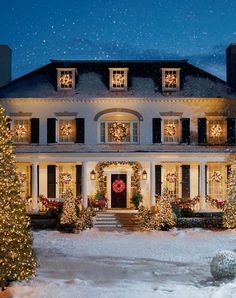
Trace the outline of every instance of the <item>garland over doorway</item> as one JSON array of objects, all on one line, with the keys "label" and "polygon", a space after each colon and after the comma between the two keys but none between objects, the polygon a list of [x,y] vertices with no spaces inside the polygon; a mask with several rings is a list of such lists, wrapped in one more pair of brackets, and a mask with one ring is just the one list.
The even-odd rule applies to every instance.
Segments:
[{"label": "garland over doorway", "polygon": [[97,177],[97,190],[105,194],[106,192],[106,177],[104,174],[104,168],[115,166],[119,167],[120,166],[128,166],[132,168],[133,172],[131,178],[131,187],[134,193],[135,192],[139,192],[141,191],[141,187],[140,180],[141,179],[140,172],[142,168],[141,164],[138,162],[129,162],[123,161],[119,162],[114,161],[110,162],[100,162],[96,165]]}]

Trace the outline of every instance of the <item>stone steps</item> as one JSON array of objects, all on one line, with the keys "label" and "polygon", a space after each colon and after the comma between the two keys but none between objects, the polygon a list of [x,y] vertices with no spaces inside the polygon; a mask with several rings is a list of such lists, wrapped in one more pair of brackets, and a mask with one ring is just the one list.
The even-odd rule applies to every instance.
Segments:
[{"label": "stone steps", "polygon": [[126,213],[118,212],[118,213],[108,211],[110,212],[97,212],[97,213],[93,220],[93,224],[95,228],[104,229],[121,229],[119,228],[128,229],[137,229],[137,220],[135,220],[135,213],[131,212],[130,213],[124,212]]}]

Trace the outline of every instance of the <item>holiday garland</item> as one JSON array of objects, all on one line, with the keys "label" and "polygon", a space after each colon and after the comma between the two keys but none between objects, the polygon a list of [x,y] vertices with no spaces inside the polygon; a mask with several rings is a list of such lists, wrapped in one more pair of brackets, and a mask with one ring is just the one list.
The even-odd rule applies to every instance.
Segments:
[{"label": "holiday garland", "polygon": [[214,199],[209,196],[206,196],[205,201],[206,203],[210,203],[210,205],[218,209],[224,209],[226,202],[225,200],[218,199]]},{"label": "holiday garland", "polygon": [[97,190],[103,193],[106,193],[106,186],[105,188],[106,181],[106,177],[104,174],[104,168],[114,166],[129,166],[133,169],[132,180],[133,192],[141,192],[140,178],[140,174],[139,174],[141,167],[140,163],[138,162],[128,162],[122,161],[120,162],[99,162],[96,167],[96,170],[98,174],[97,177]]},{"label": "holiday garland", "polygon": [[112,187],[113,191],[116,193],[120,193],[124,191],[126,186],[125,185],[124,181],[120,179],[117,179],[113,182]]},{"label": "holiday garland", "polygon": [[50,200],[44,196],[42,195],[39,196],[39,197],[42,204],[49,209],[56,209],[60,208],[63,204],[63,202],[58,201],[54,200]]}]

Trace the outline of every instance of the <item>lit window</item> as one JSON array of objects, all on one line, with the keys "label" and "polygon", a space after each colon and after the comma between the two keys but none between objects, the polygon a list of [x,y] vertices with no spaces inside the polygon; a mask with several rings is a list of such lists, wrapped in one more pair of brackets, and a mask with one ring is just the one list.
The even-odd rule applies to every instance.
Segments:
[{"label": "lit window", "polygon": [[73,119],[59,119],[58,124],[59,122],[59,128],[58,126],[59,134],[59,142],[75,142],[75,120]]},{"label": "lit window", "polygon": [[165,164],[164,168],[163,166],[164,182],[164,188],[166,188],[170,191],[172,195],[178,198],[179,198],[179,182],[180,184],[179,177],[179,165],[175,164]]},{"label": "lit window", "polygon": [[25,119],[27,120],[14,120],[13,123],[13,138],[14,142],[19,143],[25,143],[29,142],[30,138],[30,125],[29,120]]},{"label": "lit window", "polygon": [[138,141],[138,123],[133,121],[107,121],[105,122],[101,122],[100,125],[100,141],[103,143],[137,143]]},{"label": "lit window", "polygon": [[60,90],[73,90],[75,87],[75,68],[57,68],[57,89]]},{"label": "lit window", "polygon": [[61,163],[58,167],[58,172],[59,190],[59,198],[64,198],[65,196],[65,194],[68,189],[72,190],[72,191],[75,196],[76,191],[76,187],[75,178],[76,175],[75,170],[75,166],[69,164],[65,164],[61,165]]},{"label": "lit window", "polygon": [[215,144],[224,144],[226,141],[226,121],[223,119],[215,119],[211,120],[212,119],[208,120],[208,143]]},{"label": "lit window", "polygon": [[110,89],[113,90],[127,90],[127,80],[128,68],[109,68],[110,74]]},{"label": "lit window", "polygon": [[179,120],[177,119],[164,119],[164,134],[163,132],[164,138],[164,142],[173,143],[178,143],[179,141]]},{"label": "lit window", "polygon": [[162,68],[162,90],[165,91],[175,91],[179,90],[180,84],[180,69]]},{"label": "lit window", "polygon": [[227,186],[226,182],[227,178],[226,168],[225,164],[217,163],[219,164],[208,164],[208,193],[211,198],[216,199],[224,199],[226,198]]}]

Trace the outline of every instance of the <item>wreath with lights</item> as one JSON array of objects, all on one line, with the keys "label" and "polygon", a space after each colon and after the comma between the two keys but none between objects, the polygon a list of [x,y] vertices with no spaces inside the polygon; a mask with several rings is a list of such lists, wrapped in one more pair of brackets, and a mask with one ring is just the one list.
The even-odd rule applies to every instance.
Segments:
[{"label": "wreath with lights", "polygon": [[114,122],[110,128],[109,129],[109,133],[111,134],[112,138],[115,142],[120,142],[127,137],[128,133],[127,128],[125,124],[120,122]]},{"label": "wreath with lights", "polygon": [[124,191],[126,186],[125,185],[124,181],[120,179],[117,179],[113,182],[112,187],[113,191],[116,193],[120,193]]},{"label": "wreath with lights", "polygon": [[60,77],[60,81],[61,85],[68,86],[72,84],[72,79],[70,74],[64,74]]},{"label": "wreath with lights", "polygon": [[223,130],[221,126],[222,125],[216,124],[212,126],[210,130],[211,130],[211,134],[213,137],[217,137],[221,136],[222,132],[223,134]]},{"label": "wreath with lights", "polygon": [[72,175],[70,173],[64,172],[59,174],[59,179],[61,183],[65,184],[69,184],[72,180]]},{"label": "wreath with lights", "polygon": [[175,136],[177,132],[176,126],[173,124],[168,124],[167,126],[166,124],[165,131],[168,136]]},{"label": "wreath with lights", "polygon": [[212,182],[217,182],[217,183],[221,182],[222,178],[223,178],[221,173],[219,172],[221,171],[215,171],[211,174],[210,179]]},{"label": "wreath with lights", "polygon": [[27,131],[26,127],[22,124],[19,124],[15,129],[14,131],[16,136],[19,137],[24,137],[27,132]]},{"label": "wreath with lights", "polygon": [[165,77],[165,84],[169,87],[174,87],[177,83],[177,78],[175,74],[166,74]]},{"label": "wreath with lights", "polygon": [[65,136],[69,136],[71,135],[73,131],[72,129],[72,125],[70,124],[65,124],[61,126],[60,129],[62,135]]},{"label": "wreath with lights", "polygon": [[166,176],[166,181],[170,183],[175,183],[177,180],[177,174],[174,172],[169,172]]}]

